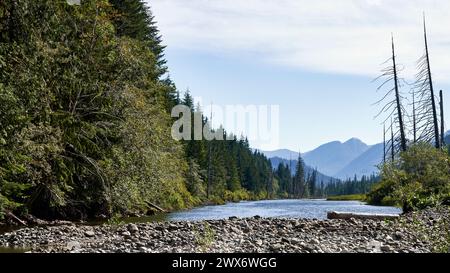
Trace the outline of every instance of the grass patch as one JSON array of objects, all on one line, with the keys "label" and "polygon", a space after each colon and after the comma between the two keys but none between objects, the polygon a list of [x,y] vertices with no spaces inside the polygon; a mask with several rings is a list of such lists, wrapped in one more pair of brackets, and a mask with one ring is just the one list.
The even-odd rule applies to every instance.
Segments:
[{"label": "grass patch", "polygon": [[207,222],[204,222],[202,228],[200,228],[194,227],[194,234],[196,243],[200,250],[204,252],[208,251],[209,247],[212,245],[215,240],[216,233]]},{"label": "grass patch", "polygon": [[366,195],[364,194],[356,194],[352,195],[345,195],[335,196],[331,196],[327,198],[327,201],[365,201],[366,199]]}]

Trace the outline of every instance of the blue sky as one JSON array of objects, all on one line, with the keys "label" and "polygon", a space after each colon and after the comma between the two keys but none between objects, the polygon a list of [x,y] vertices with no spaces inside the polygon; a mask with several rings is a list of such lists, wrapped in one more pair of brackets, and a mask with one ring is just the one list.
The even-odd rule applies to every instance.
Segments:
[{"label": "blue sky", "polygon": [[[280,142],[273,145],[260,146],[254,143],[255,148],[268,149],[286,148],[294,150],[308,151],[326,142],[337,140],[344,141],[355,136],[369,144],[374,144],[382,141],[382,119],[373,119],[380,107],[372,106],[382,94],[376,92],[377,84],[372,82],[382,67],[381,63],[389,57],[389,45],[391,32],[397,33],[399,62],[406,67],[401,73],[409,82],[413,79],[416,60],[422,55],[421,11],[425,10],[430,17],[429,23],[433,68],[437,88],[447,90],[445,94],[446,108],[450,109],[450,58],[449,32],[443,23],[450,21],[443,10],[450,10],[449,1],[397,1],[403,12],[395,14],[384,0],[358,1],[338,1],[324,0],[319,2],[286,0],[252,0],[244,1],[222,0],[194,0],[190,1],[170,0],[152,0],[152,8],[167,47],[166,54],[171,75],[180,90],[190,89],[194,97],[201,97],[204,104],[214,103],[220,105],[237,104],[280,105]],[[450,110],[446,113],[447,121],[450,117]]]}]

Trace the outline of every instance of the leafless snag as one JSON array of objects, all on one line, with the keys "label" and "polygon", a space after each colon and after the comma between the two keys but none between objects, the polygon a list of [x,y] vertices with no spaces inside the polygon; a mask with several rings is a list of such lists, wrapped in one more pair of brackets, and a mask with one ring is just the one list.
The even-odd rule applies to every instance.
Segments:
[{"label": "leafless snag", "polygon": [[416,76],[416,81],[414,85],[414,92],[418,98],[416,110],[417,111],[416,124],[416,129],[419,134],[417,141],[421,142],[434,143],[436,148],[440,148],[440,144],[438,118],[436,106],[436,101],[433,84],[430,62],[426,27],[425,16],[424,18],[424,28],[425,52],[423,56],[419,59],[417,67],[419,71]]},{"label": "leafless snag", "polygon": [[392,163],[395,159],[395,144],[393,128],[393,123],[391,119],[391,157]]},{"label": "leafless snag", "polygon": [[[389,85],[392,86],[389,90],[385,92],[383,97],[374,104],[378,105],[383,103],[384,105],[376,116],[387,115],[383,123],[385,124],[391,118],[391,124],[390,129],[392,134],[390,144],[390,153],[395,155],[400,151],[406,151],[407,147],[407,143],[405,131],[404,118],[403,116],[406,111],[401,102],[405,100],[400,91],[400,82],[398,66],[396,60],[394,40],[392,36],[392,57],[388,59],[385,63],[392,61],[392,65],[382,70],[382,74],[374,80],[384,79],[383,83],[377,88],[377,91],[384,89]],[[386,132],[386,127],[385,129],[384,135]],[[386,147],[385,149],[385,155],[386,153]]]},{"label": "leafless snag", "polygon": [[413,142],[416,143],[417,141],[417,123],[416,110],[415,93],[413,90],[412,95],[412,99],[413,101],[412,106],[413,110],[412,108],[413,114],[412,112],[413,126]]},{"label": "leafless snag", "polygon": [[386,154],[387,156],[386,147],[386,126],[387,125],[383,124],[383,163],[386,163]]},{"label": "leafless snag", "polygon": [[439,94],[440,96],[440,106],[441,124],[441,147],[445,147],[446,146],[445,139],[445,128],[444,115],[443,98],[443,92],[441,89]]}]

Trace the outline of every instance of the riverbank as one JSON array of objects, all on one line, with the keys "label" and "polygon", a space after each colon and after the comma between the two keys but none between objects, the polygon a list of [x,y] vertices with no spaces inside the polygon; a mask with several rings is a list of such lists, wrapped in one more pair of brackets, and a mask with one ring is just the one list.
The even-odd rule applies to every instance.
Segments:
[{"label": "riverbank", "polygon": [[367,196],[364,194],[356,194],[352,195],[347,195],[331,196],[327,197],[326,201],[359,201],[363,202],[366,201]]},{"label": "riverbank", "polygon": [[410,253],[447,252],[450,241],[450,211],[448,206],[409,214],[401,216],[397,221],[353,220],[268,219],[257,217],[244,219],[232,218],[225,220],[194,222],[162,222],[141,224],[87,226],[71,224],[59,226],[50,226],[22,229],[0,235],[0,247],[18,247],[26,249],[31,252],[46,253],[62,252],[81,253],[151,253],[168,252],[172,253],[201,252],[242,252],[269,253],[278,252],[297,253],[348,252],[352,253],[363,252],[387,252]]}]

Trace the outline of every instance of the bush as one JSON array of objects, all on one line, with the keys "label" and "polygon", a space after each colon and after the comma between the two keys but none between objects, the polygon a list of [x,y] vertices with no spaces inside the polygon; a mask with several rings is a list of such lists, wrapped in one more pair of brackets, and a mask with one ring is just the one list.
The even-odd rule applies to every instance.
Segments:
[{"label": "bush", "polygon": [[246,190],[242,189],[240,189],[233,192],[228,190],[227,189],[224,193],[224,197],[222,198],[226,201],[231,202],[239,202],[244,200],[248,200],[250,199],[250,195],[249,194]]},{"label": "bush", "polygon": [[352,195],[347,195],[331,196],[326,199],[329,201],[365,201],[366,199],[366,195],[362,194],[354,194]]},{"label": "bush", "polygon": [[397,205],[402,206],[405,212],[413,210],[421,209],[446,203],[450,194],[450,157],[445,151],[436,149],[428,144],[417,144],[412,146],[405,152],[401,153],[399,158],[393,162],[386,163],[381,168],[381,181],[368,195],[368,200],[370,204],[385,205]]}]

